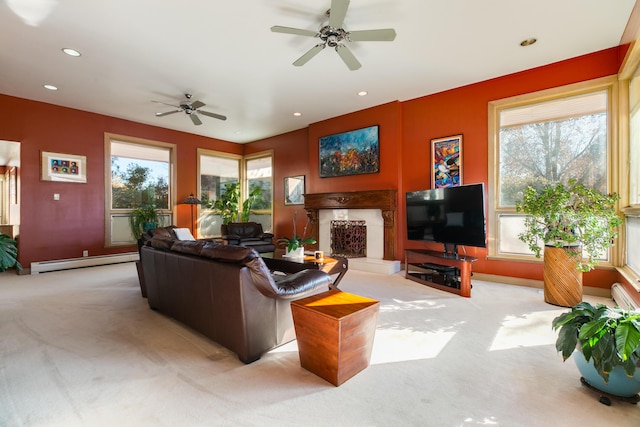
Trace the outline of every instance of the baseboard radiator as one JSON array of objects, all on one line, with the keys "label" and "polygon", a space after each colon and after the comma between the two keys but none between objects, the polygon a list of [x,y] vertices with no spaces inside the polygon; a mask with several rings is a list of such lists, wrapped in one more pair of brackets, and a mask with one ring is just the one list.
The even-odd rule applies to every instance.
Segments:
[{"label": "baseboard radiator", "polygon": [[30,264],[30,271],[32,275],[47,272],[71,269],[96,266],[120,263],[136,261],[139,259],[139,254],[135,252],[128,253],[80,258],[35,262]]},{"label": "baseboard radiator", "polygon": [[621,283],[613,283],[611,290],[611,294],[612,298],[616,303],[620,307],[626,310],[640,310],[640,304],[636,303]]}]

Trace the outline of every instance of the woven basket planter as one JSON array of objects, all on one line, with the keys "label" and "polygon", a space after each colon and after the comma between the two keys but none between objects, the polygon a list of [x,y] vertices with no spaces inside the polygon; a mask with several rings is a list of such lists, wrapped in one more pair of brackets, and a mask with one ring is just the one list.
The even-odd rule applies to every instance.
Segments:
[{"label": "woven basket planter", "polygon": [[581,248],[577,247],[561,248],[546,246],[544,250],[544,298],[545,302],[555,305],[566,307],[571,307],[582,301],[582,272],[577,269],[575,258],[570,257],[570,252],[581,252]]}]

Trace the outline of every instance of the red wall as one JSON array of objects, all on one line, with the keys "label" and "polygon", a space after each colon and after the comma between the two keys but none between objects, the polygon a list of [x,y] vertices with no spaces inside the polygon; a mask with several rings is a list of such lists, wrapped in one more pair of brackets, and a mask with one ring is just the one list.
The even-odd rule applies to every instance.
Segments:
[{"label": "red wall", "polygon": [[[134,248],[104,249],[104,133],[108,132],[178,144],[177,181],[177,201],[196,190],[196,148],[204,148],[238,154],[249,154],[266,150],[274,150],[274,233],[278,238],[291,234],[293,212],[299,211],[298,230],[305,226],[302,206],[283,206],[283,180],[285,176],[305,175],[307,193],[380,189],[398,189],[398,253],[401,257],[404,248],[416,247],[404,238],[405,232],[403,195],[405,191],[429,187],[430,139],[463,133],[463,179],[465,183],[488,182],[487,105],[489,101],[610,75],[617,73],[627,47],[614,48],[530,70],[403,102],[393,102],[312,124],[307,128],[243,145],[183,133],[86,112],[0,95],[0,140],[21,141],[21,218],[20,261],[26,266],[33,261],[80,257],[85,248],[93,255],[130,251]],[[318,138],[372,125],[380,125],[380,173],[334,178],[318,178]],[[39,150],[88,156],[88,184],[43,182],[39,180]],[[479,257],[473,271],[540,280],[542,276],[541,263],[486,260],[485,249],[467,248],[467,253]],[[607,288],[619,277],[613,270],[599,270],[585,275],[585,285]],[[176,225],[188,227],[190,219],[188,206],[178,205]],[[61,201],[54,202],[52,193],[60,193]]]},{"label": "red wall", "polygon": [[[308,170],[305,174],[307,193],[394,188],[398,190],[398,238],[396,253],[402,258],[404,248],[426,247],[415,242],[408,242],[405,237],[406,231],[403,194],[407,191],[431,187],[429,170],[430,158],[430,139],[463,133],[463,183],[488,182],[488,102],[499,99],[616,74],[628,46],[610,49],[498,78],[407,101],[390,103],[312,124],[308,132]],[[381,170],[379,174],[373,174],[332,178],[319,178],[318,165],[318,139],[323,136],[356,129],[373,125],[380,125]],[[486,249],[466,247],[467,254],[480,258],[473,266],[475,272],[542,280],[542,265],[538,262],[521,262],[486,260]],[[619,278],[615,270],[600,269],[584,275],[584,285],[607,288]],[[299,167],[286,162],[275,168],[281,177],[299,173]],[[278,147],[281,142],[279,136],[266,143],[260,142],[260,148]],[[276,235],[281,236],[289,232],[289,228],[284,229],[281,217],[276,224]],[[278,209],[290,218],[292,209]]]},{"label": "red wall", "polygon": [[291,236],[293,229],[293,223],[292,219],[296,211],[298,212],[297,219],[297,233],[301,234],[306,222],[306,214],[302,205],[284,205],[284,177],[304,175],[306,192],[310,192],[309,182],[311,175],[307,160],[309,155],[308,129],[306,128],[251,143],[245,146],[245,154],[251,154],[267,150],[273,150],[274,161],[273,190],[273,232],[276,238]]},{"label": "red wall", "polygon": [[[82,250],[88,250],[90,256],[133,251],[134,247],[129,246],[115,249],[104,248],[104,132],[113,133],[177,144],[177,200],[181,201],[191,192],[196,191],[196,149],[200,147],[239,154],[243,153],[243,146],[237,144],[141,124],[110,117],[18,98],[0,95],[0,139],[21,142],[20,189],[20,205],[21,217],[19,247],[19,260],[24,267],[29,267],[31,262],[38,261],[82,257]],[[40,150],[87,156],[87,184],[40,181]],[[178,205],[176,224],[187,228],[190,220],[190,212],[187,205]],[[60,193],[60,201],[53,201],[53,193]]]}]

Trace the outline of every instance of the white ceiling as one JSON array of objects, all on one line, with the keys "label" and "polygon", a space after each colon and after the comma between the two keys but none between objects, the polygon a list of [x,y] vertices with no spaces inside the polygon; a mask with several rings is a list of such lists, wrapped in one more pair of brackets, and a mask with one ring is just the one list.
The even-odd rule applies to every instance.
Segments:
[{"label": "white ceiling", "polygon": [[[360,70],[350,72],[333,49],[327,48],[301,68],[291,63],[316,44],[319,39],[271,32],[269,27],[277,25],[317,31],[331,0],[253,0],[231,1],[194,0],[186,1],[150,0],[4,0],[0,5],[0,93],[45,102],[239,143],[247,142],[306,127],[311,123],[396,100],[403,101],[619,45],[636,0],[445,0],[352,0],[343,26],[348,30],[394,28],[398,34],[394,42],[352,42],[347,45],[362,64]],[[184,113],[155,118],[155,113],[173,109],[151,101],[177,104],[187,92],[208,105],[202,109],[227,116],[227,121],[201,116],[203,124],[195,127]],[[60,52],[63,47],[78,49],[83,55],[76,59]],[[524,49],[519,42],[534,36],[538,43]],[[58,92],[45,91],[43,84],[56,84]],[[369,92],[364,98],[356,95],[361,89]],[[303,112],[302,117],[293,117],[293,112]]]}]

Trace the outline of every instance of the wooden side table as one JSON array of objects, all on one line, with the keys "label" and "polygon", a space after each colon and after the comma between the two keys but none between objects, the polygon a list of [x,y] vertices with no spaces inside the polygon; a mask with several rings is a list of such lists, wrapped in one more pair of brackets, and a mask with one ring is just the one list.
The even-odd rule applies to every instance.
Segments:
[{"label": "wooden side table", "polygon": [[341,384],[369,366],[379,307],[379,301],[333,289],[329,291],[291,302],[292,312],[297,339],[301,366],[336,386]]}]

